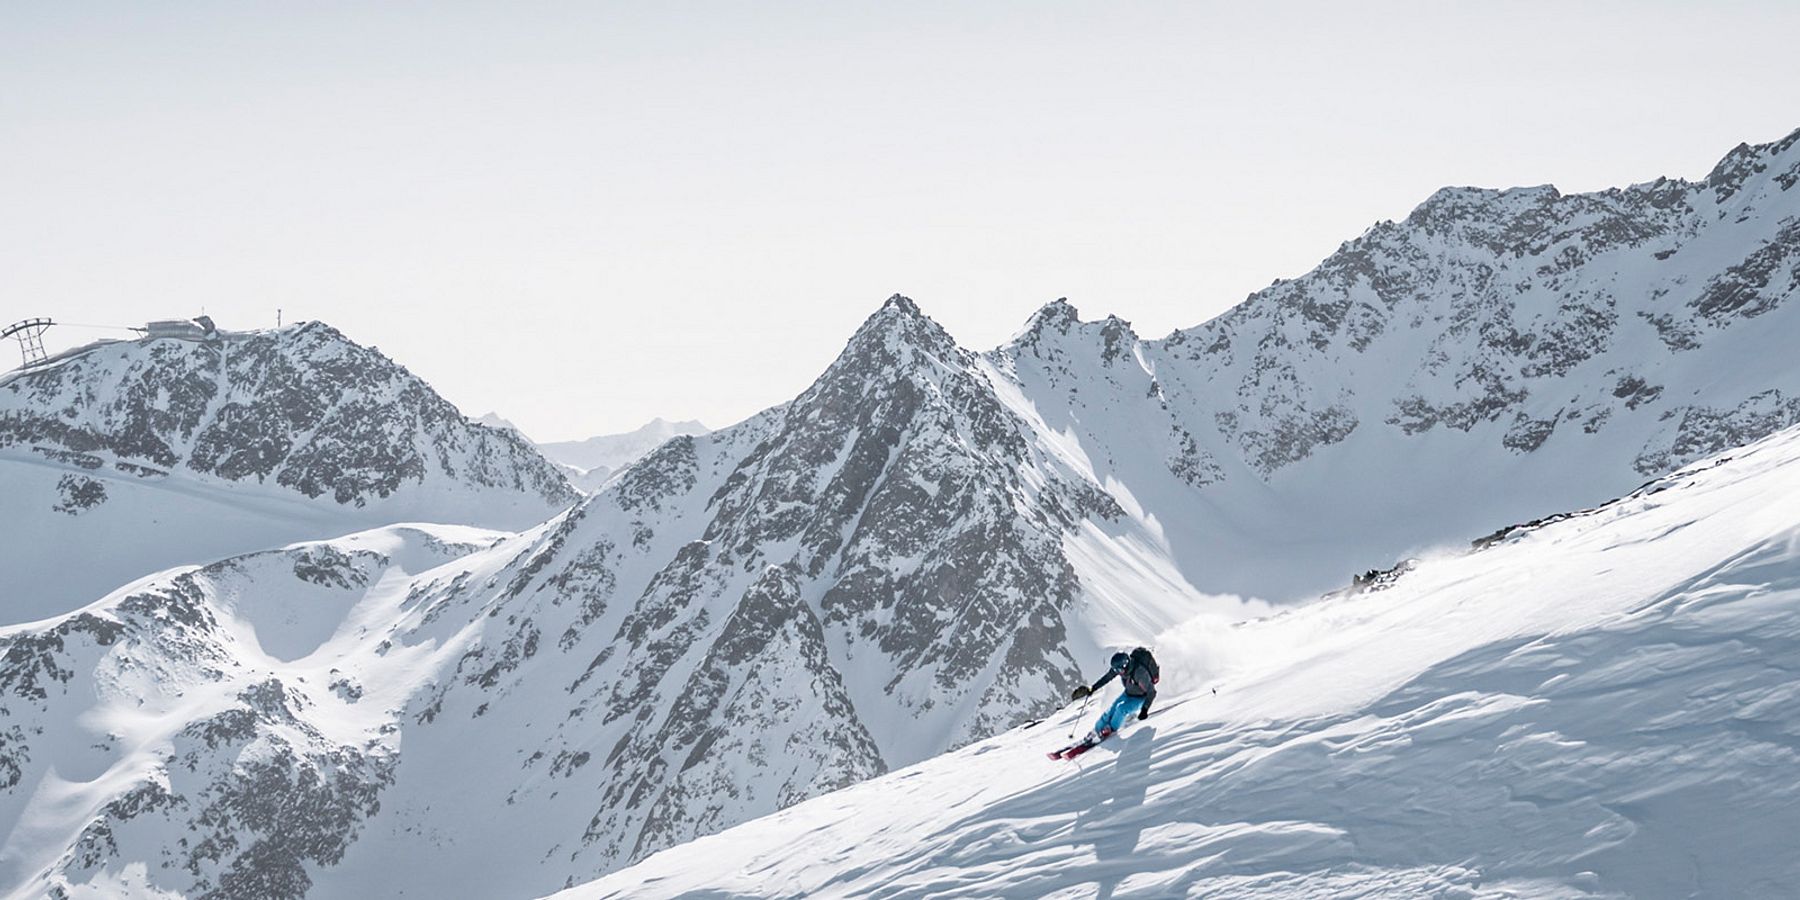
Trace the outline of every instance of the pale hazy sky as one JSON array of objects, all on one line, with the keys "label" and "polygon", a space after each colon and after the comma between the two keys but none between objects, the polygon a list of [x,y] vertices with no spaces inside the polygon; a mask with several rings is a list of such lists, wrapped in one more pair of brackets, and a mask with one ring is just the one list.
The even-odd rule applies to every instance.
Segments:
[{"label": "pale hazy sky", "polygon": [[[128,324],[207,311],[227,329],[319,318],[406,364],[472,415],[497,410],[543,441],[627,430],[656,415],[724,425],[796,394],[829,362],[858,323],[893,292],[906,293],[969,347],[1002,343],[1039,304],[1067,295],[1089,319],[1117,313],[1150,337],[1206,320],[1276,278],[1297,276],[1378,219],[1399,217],[1442,184],[1540,184],[1580,191],[1673,175],[1697,178],[1738,141],[1772,141],[1800,126],[1800,3],[763,3],[34,3],[0,1],[0,321],[44,314],[69,323]],[[52,343],[80,343],[108,332],[59,327]]]}]

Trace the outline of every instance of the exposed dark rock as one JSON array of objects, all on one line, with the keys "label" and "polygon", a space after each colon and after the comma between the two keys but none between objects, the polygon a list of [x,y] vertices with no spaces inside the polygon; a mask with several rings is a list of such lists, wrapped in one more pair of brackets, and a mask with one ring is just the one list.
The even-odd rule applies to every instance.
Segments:
[{"label": "exposed dark rock", "polygon": [[1543,419],[1532,419],[1521,414],[1502,440],[1503,445],[1516,452],[1527,453],[1535,450],[1544,443],[1555,429],[1557,418]]},{"label": "exposed dark rock", "polygon": [[1800,219],[1788,224],[1769,242],[1709,282],[1689,305],[1702,318],[1717,325],[1731,318],[1751,318],[1767,313],[1789,298],[1800,285]]},{"label": "exposed dark rock", "polygon": [[1654,401],[1663,393],[1663,387],[1659,385],[1650,385],[1642,378],[1636,375],[1621,376],[1612,392],[1613,397],[1623,399],[1627,408],[1635,410],[1641,405]]},{"label": "exposed dark rock", "polygon": [[1772,389],[1753,395],[1734,408],[1686,407],[1680,409],[1677,424],[1671,429],[1667,429],[1644,448],[1635,461],[1636,470],[1643,475],[1656,475],[1672,470],[1690,461],[1751,442],[1800,421],[1800,397],[1788,397],[1778,390]]},{"label": "exposed dark rock", "polygon": [[84,476],[66,475],[61,477],[57,486],[61,499],[51,509],[70,515],[78,515],[95,507],[106,501],[107,493],[104,483]]},{"label": "exposed dark rock", "polygon": [[345,590],[364,587],[368,584],[371,569],[386,565],[387,560],[379,554],[368,552],[349,554],[327,544],[311,544],[300,550],[292,551],[294,576],[304,581]]}]

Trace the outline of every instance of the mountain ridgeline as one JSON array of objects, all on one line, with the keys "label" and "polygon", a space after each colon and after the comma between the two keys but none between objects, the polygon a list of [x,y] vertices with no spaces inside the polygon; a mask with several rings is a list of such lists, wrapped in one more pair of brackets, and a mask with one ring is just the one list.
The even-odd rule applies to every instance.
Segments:
[{"label": "mountain ridgeline", "polygon": [[10,502],[0,541],[19,554],[11,569],[19,594],[0,621],[23,621],[82,606],[123,583],[173,565],[206,562],[221,556],[398,521],[418,520],[515,529],[530,527],[571,504],[577,495],[559,470],[513,432],[477,426],[405,368],[318,322],[267,331],[218,333],[210,341],[163,338],[100,343],[53,364],[0,378],[0,479]]},{"label": "mountain ridgeline", "polygon": [[181,470],[232,482],[256,481],[358,508],[435,480],[456,480],[463,486],[511,491],[533,496],[548,510],[574,499],[565,482],[514,433],[473,426],[452,405],[379,352],[355,344],[327,325],[313,322],[273,331],[221,336],[218,340],[149,340],[103,345],[60,364],[22,373],[0,387],[6,410],[0,421],[0,447],[50,447],[103,460],[129,461],[160,470]]},{"label": "mountain ridgeline", "polygon": [[[1143,642],[1200,614],[1230,619],[1341,584],[1352,571],[1621,494],[1658,472],[1800,421],[1800,375],[1786,351],[1800,335],[1800,131],[1779,143],[1734,150],[1704,182],[1668,181],[1566,197],[1549,188],[1439,191],[1403,222],[1378,224],[1301,278],[1277,283],[1214,321],[1150,341],[1116,318],[1086,323],[1063,301],[1042,308],[1011,343],[983,354],[963,349],[906,297],[887,300],[801,396],[727,429],[670,439],[570,508],[521,533],[443,526],[390,526],[162,573],[72,616],[0,632],[0,817],[13,834],[0,858],[0,889],[29,895],[143,883],[196,896],[239,896],[252,878],[263,896],[535,896],[621,867],[650,853],[977,740],[1053,710],[1108,647]],[[78,438],[54,420],[75,388],[47,383],[28,395],[10,382],[6,424],[35,446],[263,480],[336,504],[381,497],[391,464],[406,473],[391,488],[456,478],[540,498],[547,515],[569,495],[554,469],[513,437],[427,414],[400,430],[378,410],[343,413],[348,429],[384,450],[343,441],[317,462],[292,414],[231,408],[216,391],[181,407],[205,411]],[[286,810],[328,811],[319,833],[288,828]],[[347,383],[338,410],[394,388]],[[1190,684],[1206,673],[1169,666],[1164,681]],[[165,391],[201,392],[199,376],[169,379]],[[205,355],[198,372],[234,371]],[[225,353],[182,344],[169,355]]]}]

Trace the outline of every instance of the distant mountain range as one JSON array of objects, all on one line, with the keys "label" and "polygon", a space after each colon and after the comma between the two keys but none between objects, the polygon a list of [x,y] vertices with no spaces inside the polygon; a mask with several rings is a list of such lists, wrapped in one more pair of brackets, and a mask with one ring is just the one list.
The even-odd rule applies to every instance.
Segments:
[{"label": "distant mountain range", "polygon": [[698,421],[670,422],[659,417],[631,432],[597,436],[580,440],[542,443],[533,442],[515,424],[495,413],[490,412],[474,419],[476,424],[510,431],[534,445],[541,453],[561,467],[573,486],[585,494],[594,492],[619,471],[673,437],[705,435],[710,431]]},{"label": "distant mountain range", "polygon": [[583,440],[541,443],[536,445],[546,457],[570,469],[572,481],[587,493],[596,490],[610,477],[672,438],[680,436],[697,436],[707,434],[710,430],[697,421],[669,422],[659,417],[634,431],[621,434],[591,437]]},{"label": "distant mountain range", "polygon": [[[1273,285],[1213,322],[1148,341],[1117,318],[1084,323],[1067,302],[1049,303],[1007,345],[981,354],[961,347],[908,298],[889,298],[802,395],[724,430],[669,438],[580,501],[556,469],[516,436],[445,413],[404,379],[355,380],[386,360],[355,359],[335,331],[319,353],[269,352],[242,405],[182,399],[204,421],[244,422],[208,444],[159,414],[164,399],[237,369],[205,344],[136,345],[150,380],[114,377],[124,362],[0,385],[15,472],[42,447],[142,466],[160,459],[141,431],[169,446],[165,468],[227,486],[252,481],[323,509],[373,508],[413,493],[478,513],[503,496],[521,519],[442,516],[463,526],[395,525],[240,555],[147,578],[74,615],[0,632],[1,821],[14,823],[0,862],[0,888],[23,893],[144,883],[197,896],[409,896],[534,896],[611,871],[651,853],[1051,714],[1106,650],[1308,599],[1365,569],[1625,493],[1650,476],[1800,421],[1799,313],[1789,300],[1800,281],[1800,131],[1779,143],[1735,149],[1704,182],[1667,181],[1578,196],[1542,189],[1439,191],[1403,222],[1378,224],[1301,278]],[[76,570],[114,550],[109,537],[32,548]],[[351,385],[332,403],[295,388],[316,366]],[[57,421],[135,402],[149,413],[98,419],[76,440]],[[41,497],[48,518],[89,489]],[[317,828],[295,829],[284,810],[303,810]]]}]

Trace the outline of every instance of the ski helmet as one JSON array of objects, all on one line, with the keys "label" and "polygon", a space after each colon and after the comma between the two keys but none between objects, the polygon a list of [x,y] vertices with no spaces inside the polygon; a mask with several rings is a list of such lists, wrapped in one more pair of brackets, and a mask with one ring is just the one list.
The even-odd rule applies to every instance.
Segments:
[{"label": "ski helmet", "polygon": [[1113,671],[1124,671],[1130,663],[1130,655],[1124,652],[1116,652],[1111,658],[1110,664]]}]

